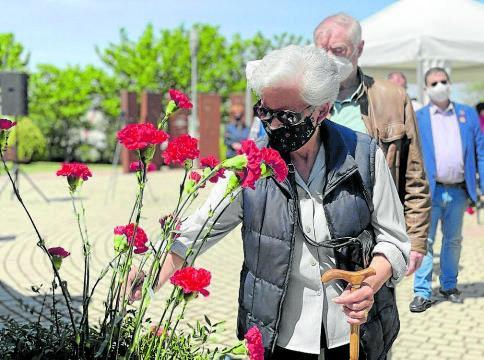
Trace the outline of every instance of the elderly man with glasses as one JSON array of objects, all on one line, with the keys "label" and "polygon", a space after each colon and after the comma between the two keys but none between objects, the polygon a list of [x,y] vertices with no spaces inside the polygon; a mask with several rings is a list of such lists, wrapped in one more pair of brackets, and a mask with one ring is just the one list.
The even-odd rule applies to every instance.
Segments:
[{"label": "elderly man with glasses", "polygon": [[[345,128],[326,119],[338,92],[340,77],[336,64],[326,52],[311,46],[292,46],[272,52],[259,61],[251,64],[247,71],[248,83],[260,98],[254,109],[269,136],[258,144],[278,150],[288,163],[289,175],[284,183],[279,183],[272,178],[261,179],[254,190],[244,189],[219,217],[215,215],[214,231],[200,251],[206,251],[242,222],[242,237],[244,249],[244,261],[241,273],[237,333],[240,339],[252,326],[257,326],[262,334],[266,359],[317,359],[324,353],[324,359],[344,359],[349,355],[349,324],[362,324],[360,359],[384,359],[398,333],[399,323],[393,287],[404,275],[409,258],[410,246],[406,233],[402,207],[383,153],[369,136]],[[181,235],[173,245],[168,259],[160,274],[160,287],[182,264],[187,250],[207,219],[207,213],[223,196],[227,183],[218,181],[205,205],[182,224]],[[337,267],[354,271],[368,266],[376,269],[376,275],[367,278],[364,286],[351,292],[339,282],[321,283],[320,277],[326,270]],[[139,287],[132,290],[132,297],[139,298]]]},{"label": "elderly man with glasses", "polygon": [[404,89],[386,80],[377,80],[363,73],[357,63],[364,49],[360,22],[346,14],[340,13],[325,18],[315,29],[313,34],[315,46],[324,49],[334,56],[343,78],[340,87],[338,96],[331,113],[331,120],[354,130],[366,133],[373,137],[383,151],[404,207],[404,214],[408,233],[412,247],[407,275],[411,275],[420,265],[426,252],[426,243],[430,219],[430,198],[428,181],[425,175],[419,136],[412,104]]}]

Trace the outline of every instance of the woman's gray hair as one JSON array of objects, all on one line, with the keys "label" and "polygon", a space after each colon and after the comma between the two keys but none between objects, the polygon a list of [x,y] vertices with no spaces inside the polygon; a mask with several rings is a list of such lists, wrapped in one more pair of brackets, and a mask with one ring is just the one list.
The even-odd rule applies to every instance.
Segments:
[{"label": "woman's gray hair", "polygon": [[332,103],[336,100],[339,90],[340,81],[337,66],[331,57],[327,54],[325,50],[319,49],[311,45],[303,46],[295,45],[291,45],[284,48],[272,51],[261,60],[247,63],[246,73],[248,86],[256,92],[260,98],[263,89],[280,85],[286,83],[300,83],[300,96],[308,105],[319,106],[328,103]]}]

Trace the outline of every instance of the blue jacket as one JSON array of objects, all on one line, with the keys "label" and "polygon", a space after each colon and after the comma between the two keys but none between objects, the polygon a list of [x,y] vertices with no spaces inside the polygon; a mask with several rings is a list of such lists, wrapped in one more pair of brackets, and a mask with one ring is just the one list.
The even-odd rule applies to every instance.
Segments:
[{"label": "blue jacket", "polygon": [[[477,171],[479,171],[481,193],[484,193],[484,136],[480,129],[479,120],[476,111],[471,107],[463,104],[453,103],[456,115],[458,120],[464,157],[464,174],[467,193],[473,202],[477,201],[476,184],[476,179]],[[417,121],[421,138],[421,142],[424,164],[428,179],[431,193],[434,191],[436,182],[436,165],[433,138],[430,117],[430,105],[427,105],[416,112]]]}]

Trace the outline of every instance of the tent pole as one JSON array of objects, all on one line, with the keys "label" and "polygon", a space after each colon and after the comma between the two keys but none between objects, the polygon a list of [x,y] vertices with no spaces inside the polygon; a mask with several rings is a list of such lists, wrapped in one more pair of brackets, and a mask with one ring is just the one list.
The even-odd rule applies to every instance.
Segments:
[{"label": "tent pole", "polygon": [[418,101],[422,104],[424,104],[424,85],[423,62],[424,60],[418,57],[416,69],[417,87],[417,93]]}]

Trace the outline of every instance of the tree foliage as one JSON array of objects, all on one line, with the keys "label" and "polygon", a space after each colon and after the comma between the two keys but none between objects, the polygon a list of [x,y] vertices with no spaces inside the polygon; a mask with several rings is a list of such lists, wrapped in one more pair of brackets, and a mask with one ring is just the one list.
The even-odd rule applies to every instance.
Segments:
[{"label": "tree foliage", "polygon": [[45,64],[38,66],[37,71],[31,76],[30,85],[30,116],[37,123],[48,140],[47,146],[51,159],[71,160],[76,149],[80,145],[79,134],[79,129],[90,127],[85,118],[87,111],[93,107],[100,107],[108,119],[113,119],[119,114],[119,101],[117,81],[103,70],[90,65],[85,67],[75,66],[68,66],[62,69],[52,65]]},{"label": "tree foliage", "polygon": [[[182,26],[172,29],[161,29],[157,35],[153,27],[150,23],[137,40],[131,40],[124,28],[120,32],[120,43],[111,43],[104,49],[96,48],[97,52],[103,62],[120,81],[122,87],[138,92],[144,89],[155,91],[165,92],[171,87],[175,87],[185,91],[189,91],[191,75],[191,65],[189,35],[189,29]],[[239,34],[235,34],[230,40],[220,33],[219,27],[205,24],[195,24],[199,39],[199,44],[197,56],[198,68],[198,81],[197,90],[203,92],[216,92],[226,99],[230,93],[245,90],[245,66],[247,61],[261,58],[272,49],[284,46],[290,43],[302,44],[308,42],[301,37],[290,35],[286,33],[276,36],[271,40],[258,33],[248,39],[243,39]]]},{"label": "tree foliage", "polygon": [[25,54],[23,45],[19,42],[16,41],[14,35],[11,33],[0,33],[0,71],[21,71],[26,70],[27,65],[29,61],[30,54],[28,53]]}]

